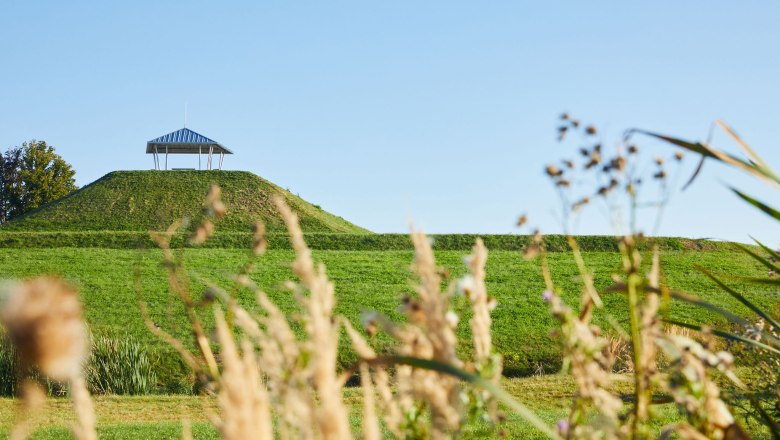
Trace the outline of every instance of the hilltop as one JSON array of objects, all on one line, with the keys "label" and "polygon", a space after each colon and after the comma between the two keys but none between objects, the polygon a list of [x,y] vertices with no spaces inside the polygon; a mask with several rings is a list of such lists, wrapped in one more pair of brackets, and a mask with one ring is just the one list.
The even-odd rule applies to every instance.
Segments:
[{"label": "hilltop", "polygon": [[48,204],[15,219],[3,226],[4,231],[134,231],[163,230],[175,220],[185,217],[197,217],[201,211],[205,194],[212,183],[221,187],[228,214],[217,226],[221,231],[248,231],[257,220],[263,220],[270,232],[285,230],[283,222],[272,201],[279,194],[298,215],[305,232],[319,232],[365,234],[369,232],[304,200],[252,173],[241,171],[151,171],[115,171],[57,201]]}]

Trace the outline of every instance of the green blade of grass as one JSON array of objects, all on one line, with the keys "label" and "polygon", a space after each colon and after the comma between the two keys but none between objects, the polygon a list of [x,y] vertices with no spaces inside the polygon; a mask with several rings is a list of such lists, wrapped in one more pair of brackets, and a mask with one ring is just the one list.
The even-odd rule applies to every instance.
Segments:
[{"label": "green blade of grass", "polygon": [[777,266],[770,261],[754,252],[748,248],[748,247],[738,243],[735,243],[735,246],[743,252],[747,254],[758,261],[765,266],[771,270],[777,272],[775,273],[780,273],[780,267]]},{"label": "green blade of grass", "polygon": [[780,211],[777,210],[738,190],[732,187],[730,188],[734,193],[747,202],[772,217],[776,220],[780,221]]},{"label": "green blade of grass", "polygon": [[[724,331],[710,328],[708,331],[713,334],[720,337],[734,341],[749,344],[772,352],[776,354],[780,354],[780,350],[758,341],[738,335]],[[665,323],[698,331],[703,331],[703,326],[696,324],[687,323],[670,319],[663,319]]]},{"label": "green blade of grass", "polygon": [[762,318],[776,329],[780,329],[780,324],[765,312],[751,302],[741,294],[726,285],[710,272],[704,268],[698,265],[694,265],[698,270],[708,277],[729,294]]},{"label": "green blade of grass", "polygon": [[699,154],[705,158],[711,158],[740,169],[746,172],[776,185],[780,182],[780,178],[776,175],[768,168],[752,161],[747,161],[730,154],[717,150],[699,142],[691,142],[669,136],[659,134],[643,130],[635,129],[628,131],[626,136],[630,136],[634,133],[646,135]]},{"label": "green blade of grass", "polygon": [[759,246],[770,255],[774,256],[778,255],[777,251],[774,250],[770,248],[755,238],[751,236],[749,237]]}]

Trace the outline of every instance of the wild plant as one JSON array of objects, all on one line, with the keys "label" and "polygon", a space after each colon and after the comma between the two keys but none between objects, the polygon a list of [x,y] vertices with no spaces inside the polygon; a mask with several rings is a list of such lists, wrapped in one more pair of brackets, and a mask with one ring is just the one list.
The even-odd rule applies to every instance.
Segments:
[{"label": "wild plant", "polygon": [[[599,438],[630,439],[649,438],[652,434],[650,427],[654,397],[663,394],[671,395],[687,420],[664,428],[661,436],[677,435],[683,438],[747,438],[724,401],[713,377],[724,374],[736,387],[742,384],[732,371],[732,356],[724,351],[716,353],[687,337],[662,331],[661,296],[692,301],[687,295],[671,291],[663,282],[659,252],[653,251],[650,273],[642,271],[640,245],[653,243],[638,229],[640,207],[656,208],[655,229],[672,192],[665,158],[656,157],[649,172],[640,165],[639,149],[628,137],[618,144],[614,155],[608,154],[594,126],[583,127],[580,122],[564,114],[559,132],[561,139],[570,132],[580,133],[582,164],[575,160],[562,160],[563,167],[549,164],[545,170],[561,197],[564,230],[569,231],[577,216],[585,207],[601,201],[617,233],[622,263],[621,271],[613,275],[614,284],[603,292],[595,290],[592,276],[573,237],[568,240],[584,286],[578,312],[565,305],[555,289],[546,260],[543,238],[537,233],[525,256],[540,258],[547,288],[542,296],[561,325],[554,333],[562,343],[564,355],[564,369],[574,376],[577,390],[569,417],[558,424],[558,432],[567,438]],[[608,335],[591,322],[594,312],[602,307],[601,294],[623,293],[628,306],[628,330],[624,330],[613,317],[610,321],[616,334]],[[628,405],[611,391],[616,348],[623,345],[631,349],[631,374],[634,389]],[[658,183],[656,195],[645,196],[648,181]],[[662,370],[658,362],[663,353],[670,361],[668,367]],[[679,151],[672,156],[675,163],[680,163],[684,156]],[[595,182],[596,190],[590,190],[587,182]],[[630,213],[627,228],[624,216],[626,210]],[[616,338],[624,339],[624,344],[616,343]]]},{"label": "wild plant", "polygon": [[[723,309],[691,295],[679,295],[680,299],[715,312],[729,321],[734,331],[710,329],[706,323],[674,322],[679,326],[712,334],[728,342],[731,349],[751,372],[746,375],[746,383],[728,387],[723,395],[733,407],[739,408],[748,419],[764,426],[775,439],[780,438],[780,366],[780,323],[777,306],[772,310],[764,310],[753,303],[748,296],[733,289],[728,282],[729,278],[764,286],[780,286],[778,278],[778,252],[755,239],[756,247],[734,244],[737,249],[754,259],[768,271],[766,277],[746,277],[716,274],[701,266],[695,267],[715,284],[746,307],[750,312],[748,319],[736,312]],[[626,134],[627,140],[641,134],[689,151],[700,156],[700,162],[689,183],[695,179],[706,162],[711,161],[718,162],[738,170],[776,190],[780,189],[780,178],[764,160],[730,127],[718,119],[712,128],[718,127],[730,137],[743,153],[739,155],[711,146],[712,130],[708,140],[703,142],[689,141],[674,137],[641,130],[633,130]],[[728,187],[736,196],[776,221],[780,221],[780,211],[760,200],[734,187]]]},{"label": "wild plant", "polygon": [[[0,318],[19,357],[19,376],[24,377],[31,375],[34,368],[53,381],[68,382],[77,422],[71,430],[77,439],[87,440],[96,439],[94,410],[82,368],[87,356],[89,343],[81,306],[75,288],[56,278],[40,277],[9,286]],[[28,379],[22,383],[19,417],[10,434],[11,439],[25,438],[32,427],[32,415],[39,412],[45,402],[45,393],[36,381]]]}]

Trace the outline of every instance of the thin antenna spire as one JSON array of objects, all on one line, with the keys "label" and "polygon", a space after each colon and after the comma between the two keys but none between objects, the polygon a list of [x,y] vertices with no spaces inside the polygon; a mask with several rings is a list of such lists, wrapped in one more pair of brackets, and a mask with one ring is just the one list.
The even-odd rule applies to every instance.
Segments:
[{"label": "thin antenna spire", "polygon": [[187,118],[187,103],[185,100],[184,107],[184,128],[186,128]]}]

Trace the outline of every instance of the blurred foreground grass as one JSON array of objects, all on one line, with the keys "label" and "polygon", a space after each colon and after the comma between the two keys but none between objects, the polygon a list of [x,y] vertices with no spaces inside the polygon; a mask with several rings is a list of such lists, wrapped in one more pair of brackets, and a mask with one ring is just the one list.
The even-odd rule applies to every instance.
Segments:
[{"label": "blurred foreground grass", "polygon": [[[136,438],[159,439],[181,439],[182,420],[189,420],[192,424],[193,437],[197,439],[218,439],[217,432],[208,421],[208,413],[215,410],[215,398],[188,396],[158,396],[136,397],[96,396],[95,403],[98,421],[98,434],[101,439],[121,439]],[[504,385],[509,392],[534,410],[539,416],[550,424],[567,415],[574,388],[573,380],[570,376],[549,375],[540,377],[506,379]],[[69,428],[73,418],[70,400],[65,399],[49,399],[45,413],[38,420],[38,428],[31,439],[72,439]],[[505,427],[509,438],[524,439],[538,439],[545,438],[517,415],[508,412]],[[0,435],[7,436],[15,416],[15,399],[0,399]],[[359,432],[361,396],[360,388],[347,388],[347,401],[351,406],[351,423],[353,432]],[[659,417],[655,419],[654,429],[659,430],[665,425],[676,421],[680,417],[674,405],[665,404],[653,406]],[[628,392],[632,389],[630,376],[624,376],[625,380],[616,382],[617,391]],[[467,432],[465,438],[487,438],[476,426],[475,431]],[[760,432],[751,432],[755,439],[769,438]]]}]

